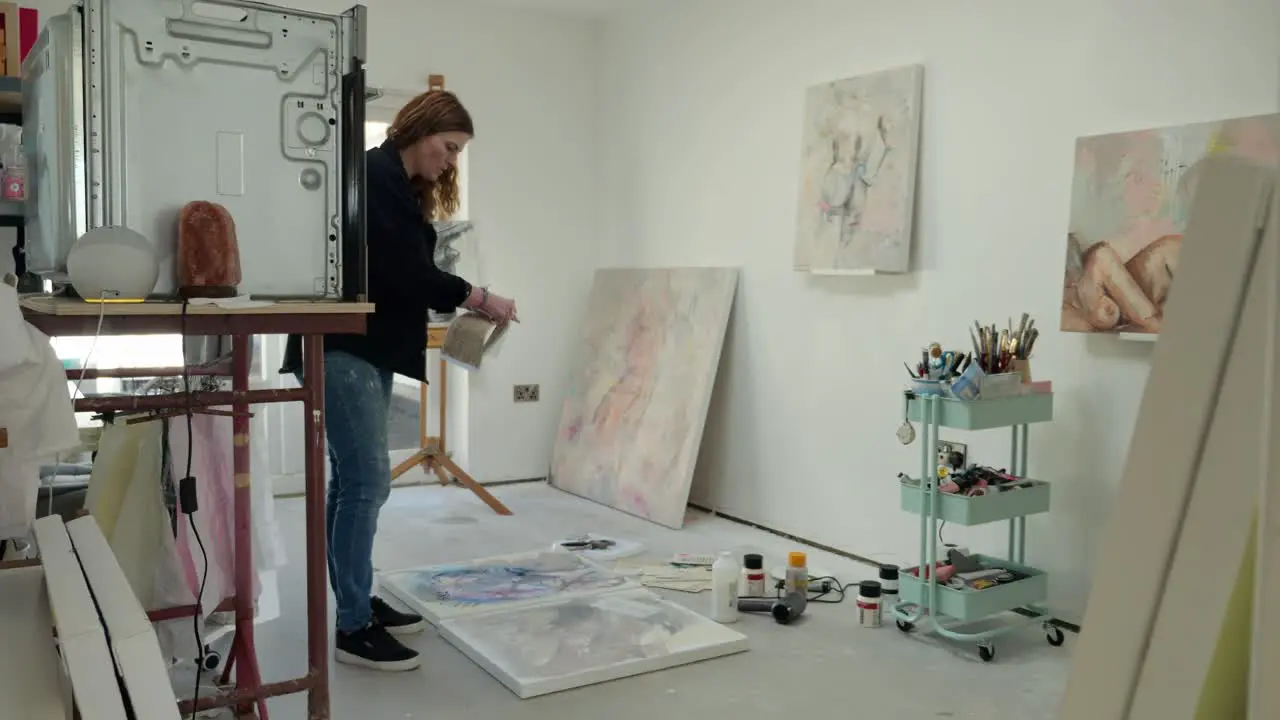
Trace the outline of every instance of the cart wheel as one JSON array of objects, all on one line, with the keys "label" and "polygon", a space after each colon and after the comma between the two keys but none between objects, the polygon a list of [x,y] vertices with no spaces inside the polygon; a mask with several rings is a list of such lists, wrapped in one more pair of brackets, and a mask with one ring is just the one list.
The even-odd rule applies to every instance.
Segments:
[{"label": "cart wheel", "polygon": [[980,658],[985,662],[991,662],[995,656],[995,651],[993,646],[989,645],[979,645],[978,649]]},{"label": "cart wheel", "polygon": [[1065,641],[1065,636],[1061,629],[1056,627],[1054,627],[1046,631],[1046,639],[1049,645],[1055,647],[1059,647],[1063,645]]},{"label": "cart wheel", "polygon": [[914,628],[914,624],[900,619],[896,621],[896,625],[899,630],[904,633],[908,633],[912,632]]},{"label": "cart wheel", "polygon": [[203,669],[207,671],[214,671],[220,667],[222,660],[220,653],[216,652],[217,651],[206,650],[201,662]]}]

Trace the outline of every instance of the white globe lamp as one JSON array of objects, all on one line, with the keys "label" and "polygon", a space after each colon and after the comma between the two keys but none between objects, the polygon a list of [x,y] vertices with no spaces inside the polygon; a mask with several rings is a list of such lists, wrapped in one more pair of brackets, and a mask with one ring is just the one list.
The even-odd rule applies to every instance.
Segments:
[{"label": "white globe lamp", "polygon": [[143,301],[154,291],[159,278],[160,262],[155,248],[142,234],[123,226],[107,226],[93,229],[80,236],[67,257],[67,272],[72,286],[78,295],[86,300]]}]

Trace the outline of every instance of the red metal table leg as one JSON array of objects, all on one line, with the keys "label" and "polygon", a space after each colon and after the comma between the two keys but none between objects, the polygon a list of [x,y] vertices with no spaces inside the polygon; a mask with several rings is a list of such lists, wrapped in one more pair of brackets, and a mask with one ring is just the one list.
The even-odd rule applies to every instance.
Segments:
[{"label": "red metal table leg", "polygon": [[308,637],[309,674],[312,682],[308,697],[308,720],[330,720],[328,625],[327,598],[328,591],[325,498],[324,379],[323,336],[309,335],[304,338],[304,388],[306,392],[304,404],[306,444],[305,457],[305,499]]},{"label": "red metal table leg", "polygon": [[[236,676],[238,690],[257,691],[261,685],[254,635],[254,589],[256,578],[253,562],[252,539],[250,423],[248,403],[238,396],[231,407],[235,414],[233,421],[234,522],[235,614],[237,663]],[[237,334],[233,339],[232,368],[232,389],[235,394],[249,391],[249,380],[251,336]],[[269,720],[264,699],[256,703],[261,720]],[[236,708],[237,715],[245,715],[251,712],[250,706],[243,705]]]}]

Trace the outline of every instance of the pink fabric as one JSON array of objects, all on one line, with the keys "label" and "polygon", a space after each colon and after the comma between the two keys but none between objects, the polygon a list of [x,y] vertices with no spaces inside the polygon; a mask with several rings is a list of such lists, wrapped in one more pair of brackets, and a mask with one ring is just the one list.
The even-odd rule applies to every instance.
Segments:
[{"label": "pink fabric", "polygon": [[[192,419],[192,438],[191,473],[196,479],[198,505],[193,519],[208,558],[208,574],[201,603],[206,615],[222,601],[234,595],[234,477],[232,457],[232,419],[228,417],[197,414]],[[180,512],[177,521],[177,547],[186,580],[193,594],[198,593],[204,570],[200,547],[191,526],[192,521],[184,512]],[[187,472],[187,421],[184,416],[168,420],[172,477],[178,482]],[[254,596],[260,591],[255,573]]]}]

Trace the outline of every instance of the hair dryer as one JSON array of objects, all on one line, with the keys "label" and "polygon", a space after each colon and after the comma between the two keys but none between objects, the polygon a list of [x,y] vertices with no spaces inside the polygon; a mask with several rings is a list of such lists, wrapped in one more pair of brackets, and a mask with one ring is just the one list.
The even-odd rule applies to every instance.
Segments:
[{"label": "hair dryer", "polygon": [[769,612],[778,624],[788,624],[802,615],[807,603],[807,597],[801,593],[790,593],[778,599],[760,598],[739,598],[738,603],[738,609],[742,612]]}]

